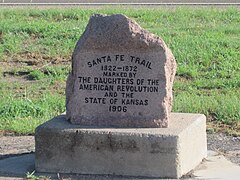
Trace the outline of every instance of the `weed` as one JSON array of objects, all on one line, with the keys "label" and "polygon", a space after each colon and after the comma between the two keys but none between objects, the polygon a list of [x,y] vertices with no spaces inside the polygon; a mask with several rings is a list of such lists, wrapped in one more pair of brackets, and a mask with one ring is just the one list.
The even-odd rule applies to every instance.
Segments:
[{"label": "weed", "polygon": [[44,73],[38,70],[33,70],[32,73],[31,71],[29,75],[30,79],[37,80],[43,79],[45,77]]},{"label": "weed", "polygon": [[34,171],[30,173],[28,171],[26,174],[26,179],[29,180],[50,180],[50,177],[44,176],[37,176],[35,175],[35,171]]}]

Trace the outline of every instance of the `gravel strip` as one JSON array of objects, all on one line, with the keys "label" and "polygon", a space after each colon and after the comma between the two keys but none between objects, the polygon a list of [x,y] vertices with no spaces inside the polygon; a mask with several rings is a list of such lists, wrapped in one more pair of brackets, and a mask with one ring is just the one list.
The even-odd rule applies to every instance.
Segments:
[{"label": "gravel strip", "polygon": [[9,157],[23,154],[30,153],[31,153],[35,151],[35,147],[34,136],[4,136],[0,137],[0,160]]},{"label": "gravel strip", "polygon": [[235,137],[229,136],[222,134],[208,134],[208,149],[211,150],[218,152],[218,153],[223,155],[232,162],[239,165],[240,167],[240,137]]}]

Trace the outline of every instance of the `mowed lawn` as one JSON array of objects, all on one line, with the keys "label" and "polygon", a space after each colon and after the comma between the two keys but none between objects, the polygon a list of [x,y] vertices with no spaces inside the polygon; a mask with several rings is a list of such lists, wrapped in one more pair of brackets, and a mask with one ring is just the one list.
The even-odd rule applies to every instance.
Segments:
[{"label": "mowed lawn", "polygon": [[12,133],[17,134],[33,134],[36,126],[65,111],[65,82],[71,66],[71,55],[75,45],[84,30],[91,15],[96,13],[109,14],[123,13],[136,21],[145,29],[163,38],[166,43],[172,50],[178,65],[174,86],[174,103],[173,112],[203,113],[207,116],[209,132],[223,131],[233,135],[240,135],[240,12],[238,8],[195,8],[145,8],[102,7],[104,8],[60,8],[56,9],[18,8],[0,8],[0,124],[0,132],[4,134]]}]

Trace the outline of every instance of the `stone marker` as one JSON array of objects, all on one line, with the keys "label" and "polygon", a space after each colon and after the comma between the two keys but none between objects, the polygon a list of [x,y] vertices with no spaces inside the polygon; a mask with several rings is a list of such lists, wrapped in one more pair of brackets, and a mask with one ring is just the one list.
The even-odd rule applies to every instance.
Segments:
[{"label": "stone marker", "polygon": [[171,52],[162,39],[144,30],[135,22],[123,15],[118,14],[109,16],[99,15],[92,16],[85,31],[78,42],[74,51],[72,59],[72,71],[67,80],[66,95],[67,118],[74,124],[102,127],[167,127],[172,105],[172,88],[174,77],[176,70],[176,62]]},{"label": "stone marker", "polygon": [[[36,171],[44,172],[63,173],[96,174],[107,174],[133,176],[178,178],[195,168],[207,154],[206,131],[206,117],[200,114],[170,113],[172,104],[172,86],[176,68],[176,64],[173,55],[161,39],[147,32],[134,22],[122,15],[114,15],[110,16],[96,15],[91,18],[86,30],[78,42],[73,55],[72,71],[68,78],[66,90],[67,98],[66,105],[68,114],[56,117],[38,127],[35,132],[36,155],[35,164]],[[155,128],[157,127],[168,127],[166,128]]]}]

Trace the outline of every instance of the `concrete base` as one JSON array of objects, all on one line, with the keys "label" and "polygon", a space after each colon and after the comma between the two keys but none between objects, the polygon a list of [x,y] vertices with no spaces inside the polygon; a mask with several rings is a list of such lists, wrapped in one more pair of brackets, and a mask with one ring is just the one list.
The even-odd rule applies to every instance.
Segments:
[{"label": "concrete base", "polygon": [[[234,164],[227,160],[224,156],[214,152],[209,151],[208,156],[205,161],[198,166],[193,172],[183,179],[199,179],[203,180],[204,179],[219,180],[225,179],[234,180],[239,179],[240,175],[240,166]],[[34,154],[24,154],[26,155],[17,156],[4,159],[0,159],[0,180],[14,180],[18,179],[21,180],[26,177],[26,173],[28,172],[30,173],[34,171],[34,160],[35,162]],[[62,174],[61,172],[60,177],[65,177],[62,179],[83,180],[137,180],[137,179],[141,180],[144,178],[129,177],[125,176],[103,175],[93,175],[67,174]],[[41,176],[50,177],[54,180],[58,180],[60,176],[55,173],[34,173],[35,176]],[[156,178],[159,180],[162,178]]]},{"label": "concrete base", "polygon": [[115,129],[109,128],[88,128],[70,124],[66,119],[64,115],[59,116],[45,123],[37,128],[35,135],[36,150],[35,169],[39,172],[50,172],[88,174],[108,174],[132,176],[178,178],[195,168],[207,155],[206,130],[206,119],[204,115],[198,114],[172,113],[170,117],[170,123],[168,128],[139,128],[135,129],[129,128],[119,128]]}]

